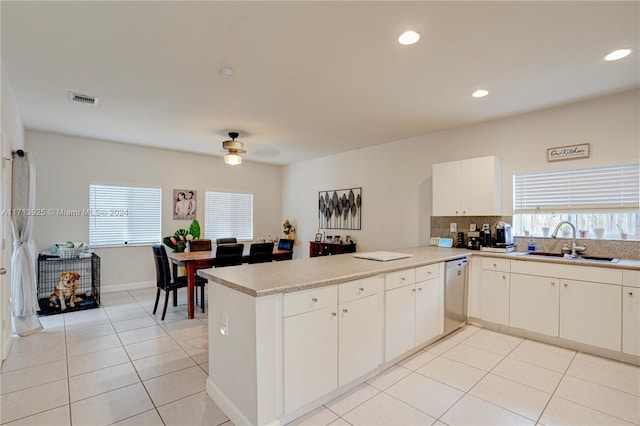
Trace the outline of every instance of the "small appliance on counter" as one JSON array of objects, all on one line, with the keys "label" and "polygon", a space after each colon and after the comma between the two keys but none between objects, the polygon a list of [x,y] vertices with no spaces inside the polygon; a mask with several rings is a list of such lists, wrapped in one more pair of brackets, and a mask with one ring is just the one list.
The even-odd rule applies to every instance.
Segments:
[{"label": "small appliance on counter", "polygon": [[487,225],[486,230],[484,226],[483,225],[483,229],[480,233],[480,243],[482,247],[491,247],[493,244],[491,231],[489,227]]},{"label": "small appliance on counter", "polygon": [[468,238],[467,247],[467,248],[471,250],[480,250],[481,246],[480,236],[480,232],[478,231],[471,231],[467,233]]},{"label": "small appliance on counter", "polygon": [[504,222],[498,222],[496,225],[496,237],[495,246],[500,247],[513,246],[514,244],[511,225]]},{"label": "small appliance on counter", "polygon": [[465,248],[464,235],[464,233],[463,232],[459,232],[457,233],[456,246],[454,247],[459,248]]}]

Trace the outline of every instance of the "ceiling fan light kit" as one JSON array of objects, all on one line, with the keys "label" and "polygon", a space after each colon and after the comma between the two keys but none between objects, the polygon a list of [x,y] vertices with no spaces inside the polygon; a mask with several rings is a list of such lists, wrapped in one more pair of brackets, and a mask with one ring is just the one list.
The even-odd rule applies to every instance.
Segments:
[{"label": "ceiling fan light kit", "polygon": [[247,152],[244,148],[244,143],[235,139],[240,135],[236,132],[229,132],[229,137],[232,139],[223,142],[223,149],[229,153],[224,157],[225,164],[234,165],[238,165],[242,163],[242,157],[239,155]]}]

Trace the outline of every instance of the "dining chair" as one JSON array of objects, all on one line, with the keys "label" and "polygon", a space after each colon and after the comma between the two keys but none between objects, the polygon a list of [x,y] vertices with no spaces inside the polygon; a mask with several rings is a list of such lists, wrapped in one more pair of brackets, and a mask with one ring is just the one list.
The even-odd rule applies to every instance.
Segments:
[{"label": "dining chair", "polygon": [[[171,277],[169,261],[167,256],[165,246],[158,244],[153,244],[152,248],[156,268],[157,292],[153,312],[153,314],[156,314],[161,291],[165,291],[165,300],[161,320],[165,319],[169,295],[170,292],[173,292],[173,305],[177,307],[177,290],[188,285],[186,276],[178,277]],[[196,286],[204,286],[205,281],[204,282],[196,280]]]},{"label": "dining chair", "polygon": [[272,262],[273,260],[273,254],[274,242],[267,242],[265,243],[255,243],[250,245],[249,262],[251,264],[257,263]]},{"label": "dining chair", "polygon": [[237,244],[237,238],[233,237],[230,237],[226,238],[217,238],[216,241],[216,245],[227,244]]},{"label": "dining chair", "polygon": [[[212,244],[210,239],[195,239],[188,241],[189,250],[190,252],[207,251],[212,251]],[[205,312],[204,294],[205,286],[208,281],[204,278],[199,276],[195,276],[196,284],[200,286],[201,302],[202,312]],[[196,292],[196,298],[195,302],[198,303],[198,298]],[[203,285],[199,285],[200,281]]]},{"label": "dining chair", "polygon": [[215,267],[223,267],[227,266],[242,265],[244,244],[226,244],[218,245],[216,249]]},{"label": "dining chair", "polygon": [[189,252],[190,251],[192,252],[197,251],[211,251],[212,249],[212,245],[211,240],[207,239],[195,239],[188,241]]}]

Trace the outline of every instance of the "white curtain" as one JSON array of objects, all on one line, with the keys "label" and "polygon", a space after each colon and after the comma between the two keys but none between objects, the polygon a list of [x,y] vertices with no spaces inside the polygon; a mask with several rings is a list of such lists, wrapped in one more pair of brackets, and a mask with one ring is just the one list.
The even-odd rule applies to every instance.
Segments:
[{"label": "white curtain", "polygon": [[37,292],[37,277],[36,270],[37,248],[32,238],[33,222],[33,216],[29,212],[35,210],[35,166],[27,153],[22,156],[14,154],[12,181],[12,196],[11,207],[14,213],[11,218],[14,246],[11,262],[12,271],[11,278],[12,313],[14,332],[20,336],[27,336],[44,329],[36,314],[38,309]]}]

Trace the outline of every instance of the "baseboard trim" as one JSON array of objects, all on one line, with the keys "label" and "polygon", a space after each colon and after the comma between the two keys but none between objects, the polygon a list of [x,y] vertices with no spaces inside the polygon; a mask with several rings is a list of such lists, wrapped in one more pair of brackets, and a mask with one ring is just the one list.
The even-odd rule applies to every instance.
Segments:
[{"label": "baseboard trim", "polygon": [[101,286],[100,290],[102,294],[103,293],[109,293],[121,291],[134,290],[155,287],[157,283],[154,281],[145,281],[141,282],[136,282],[132,283],[118,284],[106,286]]},{"label": "baseboard trim", "polygon": [[208,395],[220,408],[235,425],[250,425],[255,424],[248,419],[237,407],[233,402],[231,402],[210,377],[206,381],[206,391]]}]

